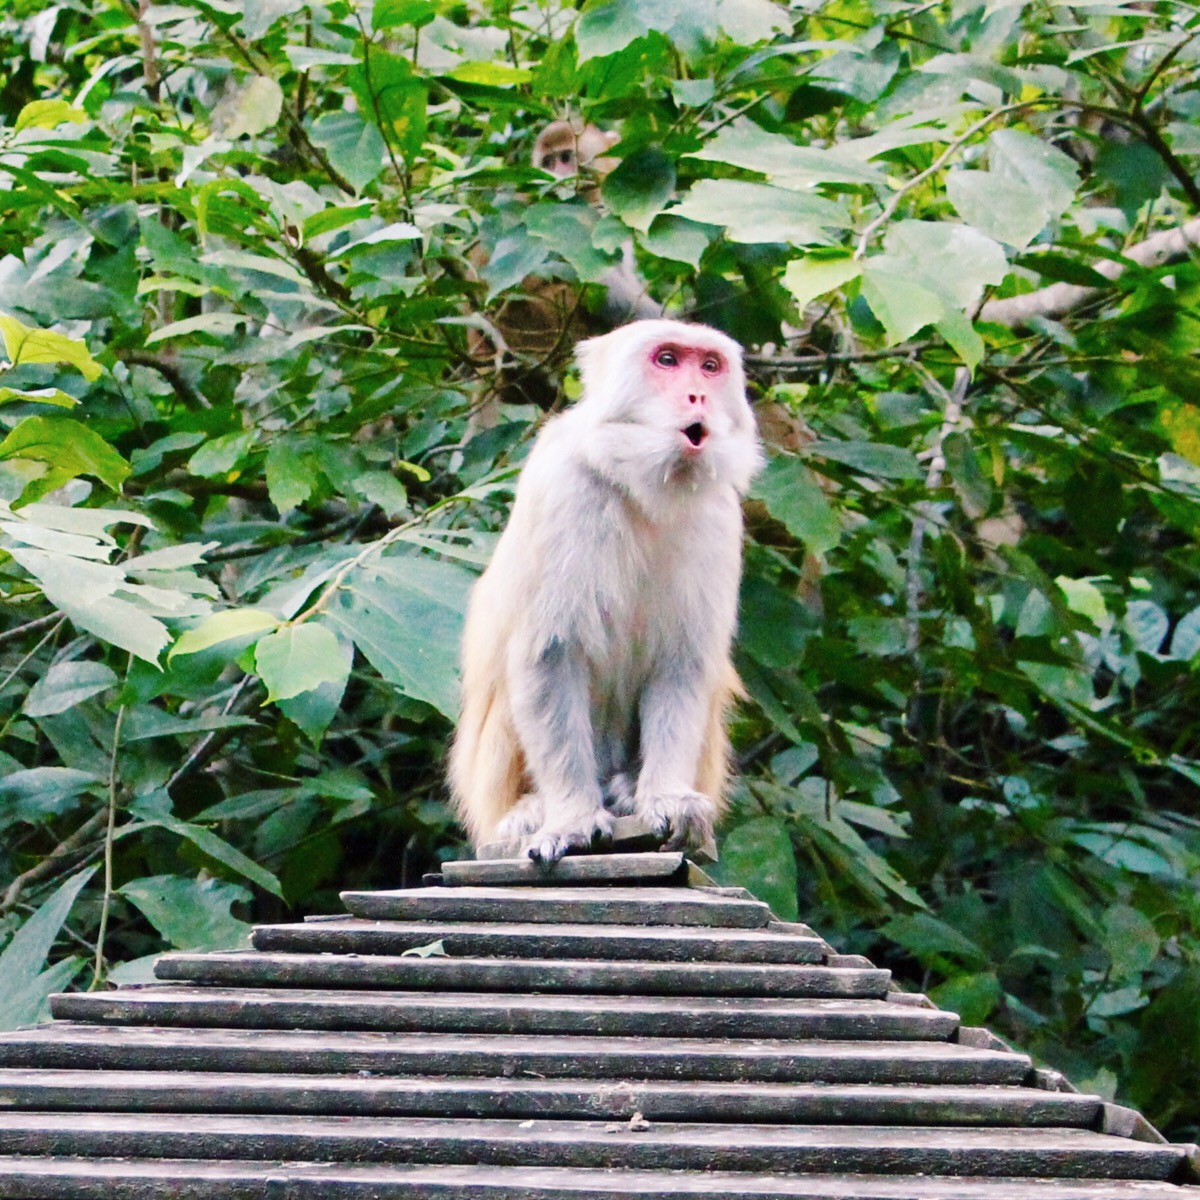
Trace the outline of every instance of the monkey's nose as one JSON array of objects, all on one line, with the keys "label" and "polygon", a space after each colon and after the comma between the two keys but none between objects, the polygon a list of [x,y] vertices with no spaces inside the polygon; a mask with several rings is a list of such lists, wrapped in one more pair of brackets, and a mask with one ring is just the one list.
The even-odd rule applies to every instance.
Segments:
[{"label": "monkey's nose", "polygon": [[697,394],[693,393],[688,395],[689,403],[693,405],[698,404],[703,404],[706,402],[706,398],[705,394]]}]

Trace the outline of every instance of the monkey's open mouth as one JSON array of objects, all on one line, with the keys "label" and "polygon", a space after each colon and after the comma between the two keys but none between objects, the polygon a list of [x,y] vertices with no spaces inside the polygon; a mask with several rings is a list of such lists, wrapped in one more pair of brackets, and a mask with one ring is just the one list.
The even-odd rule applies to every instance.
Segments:
[{"label": "monkey's open mouth", "polygon": [[707,430],[702,422],[695,422],[684,428],[682,432],[690,444],[697,449],[701,447],[707,436]]}]

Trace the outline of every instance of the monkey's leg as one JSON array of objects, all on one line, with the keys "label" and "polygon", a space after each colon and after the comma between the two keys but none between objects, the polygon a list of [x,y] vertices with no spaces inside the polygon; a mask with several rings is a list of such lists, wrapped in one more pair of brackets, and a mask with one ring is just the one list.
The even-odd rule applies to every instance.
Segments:
[{"label": "monkey's leg", "polygon": [[717,806],[712,798],[693,789],[706,722],[707,696],[702,670],[677,659],[664,667],[647,684],[640,703],[642,767],[635,792],[635,812],[658,834],[665,838],[663,850],[698,848],[712,839]]},{"label": "monkey's leg", "polygon": [[525,846],[531,859],[553,863],[571,849],[582,849],[612,836],[613,816],[605,809],[598,780],[590,707],[588,670],[582,655],[558,638],[552,638],[533,663],[514,671],[512,694],[514,720],[535,791],[543,807],[543,823],[526,837]]}]

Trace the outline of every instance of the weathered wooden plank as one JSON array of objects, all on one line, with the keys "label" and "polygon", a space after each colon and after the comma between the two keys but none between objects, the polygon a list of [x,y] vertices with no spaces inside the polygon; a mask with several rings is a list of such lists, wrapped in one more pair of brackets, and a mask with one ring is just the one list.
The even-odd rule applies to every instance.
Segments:
[{"label": "weathered wooden plank", "polygon": [[702,961],[786,964],[821,963],[828,950],[820,938],[753,930],[584,925],[372,921],[350,918],[257,926],[253,932],[253,945],[259,950],[322,953],[395,954],[441,940],[450,956],[477,956],[698,962]]},{"label": "weathered wooden plank", "polygon": [[343,892],[341,898],[352,915],[375,919],[628,924],[704,926],[731,928],[763,928],[771,918],[770,909],[761,902],[719,895],[698,888],[642,887],[509,888],[456,886],[371,892]]},{"label": "weathered wooden plank", "polygon": [[[381,1161],[521,1167],[555,1167],[780,1172],[839,1172],[884,1175],[1000,1176],[1004,1177],[1168,1179],[1183,1160],[1181,1150],[1079,1130],[901,1129],[872,1127],[658,1124],[634,1131],[629,1124],[588,1121],[465,1121],[218,1115],[177,1115],[167,1123],[150,1115],[80,1114],[66,1124],[60,1114],[0,1114],[3,1144],[17,1154],[41,1153],[125,1157]],[[670,1193],[668,1174],[662,1192]]]},{"label": "weathered wooden plank", "polygon": [[558,996],[507,994],[369,992],[165,987],[132,987],[104,993],[65,993],[51,997],[52,1014],[60,1018],[102,1023],[240,1027],[244,1028],[439,1031],[527,1034],[578,1033],[609,1035],[862,1040],[947,1040],[959,1025],[956,1014],[866,1000],[629,996]]},{"label": "weathered wooden plank", "polygon": [[0,1065],[8,1067],[150,1070],[170,1070],[457,1075],[556,1078],[586,1075],[595,1078],[754,1080],[766,1082],[895,1083],[1014,1085],[1024,1082],[1033,1070],[1027,1055],[968,1048],[945,1042],[872,1042],[711,1040],[695,1038],[612,1038],[556,1035],[408,1034],[365,1032],[280,1032],[252,1029],[205,1029],[95,1026],[57,1023],[0,1035]]},{"label": "weathered wooden plank", "polygon": [[773,1175],[726,1172],[640,1171],[530,1167],[327,1164],[284,1162],[199,1162],[187,1160],[88,1160],[69,1158],[38,1159],[14,1157],[0,1160],[0,1200],[186,1200],[473,1200],[662,1200],[667,1196],[701,1197],[705,1200],[976,1200],[1194,1200],[1200,1190],[1161,1183],[1090,1179],[931,1178],[926,1176],[870,1176],[842,1174]]},{"label": "weathered wooden plank", "polygon": [[[571,855],[550,864],[537,863],[526,856],[484,854],[490,847],[480,847],[479,859],[443,862],[441,872],[446,886],[498,885],[553,886],[591,884],[621,884],[645,883],[686,885],[689,880],[687,858],[680,852],[631,852],[604,854]],[[498,851],[508,845],[496,843],[492,846]]]},{"label": "weathered wooden plank", "polygon": [[750,996],[802,996],[882,998],[890,985],[890,971],[873,968],[831,968],[813,965],[576,960],[332,955],[236,951],[164,954],[154,966],[158,979],[253,986],[432,989],[462,991],[517,992],[536,990],[546,992]]},{"label": "weathered wooden plank", "polygon": [[639,1112],[652,1121],[744,1121],[889,1125],[1087,1126],[1098,1122],[1102,1102],[1094,1096],[1013,1087],[807,1084],[634,1080],[333,1076],[286,1074],[0,1068],[0,1110],[37,1109],[80,1112],[95,1108],[149,1112],[260,1112],[375,1116],[500,1117],[624,1120]]}]

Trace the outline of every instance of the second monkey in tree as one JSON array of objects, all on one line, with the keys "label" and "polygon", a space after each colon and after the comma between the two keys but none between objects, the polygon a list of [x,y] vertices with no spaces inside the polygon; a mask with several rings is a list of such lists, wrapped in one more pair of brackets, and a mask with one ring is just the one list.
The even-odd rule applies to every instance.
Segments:
[{"label": "second monkey in tree", "polygon": [[577,347],[584,394],[574,408],[545,425],[522,472],[510,521],[471,598],[463,645],[464,704],[449,766],[456,805],[476,845],[498,838],[518,838],[531,857],[549,862],[610,834],[615,815],[637,814],[673,848],[699,847],[711,837],[727,773],[726,709],[739,685],[729,657],[737,606],[742,530],[740,502],[761,458],[737,343],[708,327],[660,319],[635,322]]}]

